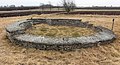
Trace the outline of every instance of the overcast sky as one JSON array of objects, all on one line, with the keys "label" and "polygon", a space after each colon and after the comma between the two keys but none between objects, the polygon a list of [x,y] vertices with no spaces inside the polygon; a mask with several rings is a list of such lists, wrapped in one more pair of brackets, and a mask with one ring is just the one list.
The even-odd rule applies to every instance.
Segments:
[{"label": "overcast sky", "polygon": [[[42,3],[45,3],[46,4],[50,2],[54,5],[55,5],[59,4],[60,6],[60,2],[63,0],[0,0],[0,6],[3,5],[1,6],[9,5],[7,6],[12,5],[13,5],[13,4],[17,6],[23,5],[26,6],[39,6],[41,2]],[[110,5],[115,6],[120,6],[120,0],[74,0],[77,6],[94,6],[92,5],[97,6],[112,6]]]}]

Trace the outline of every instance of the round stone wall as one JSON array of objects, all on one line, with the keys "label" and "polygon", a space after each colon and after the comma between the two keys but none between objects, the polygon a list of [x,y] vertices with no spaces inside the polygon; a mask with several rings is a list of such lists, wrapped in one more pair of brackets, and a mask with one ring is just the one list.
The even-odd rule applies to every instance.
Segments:
[{"label": "round stone wall", "polygon": [[[81,22],[81,20],[75,19],[26,19],[28,20],[19,21],[11,24],[6,27],[6,29],[7,35],[11,42],[16,44],[22,46],[29,48],[34,48],[46,50],[69,50],[76,49],[80,48],[89,47],[95,46],[99,44],[104,44],[109,43],[115,40],[116,36],[115,36],[114,32],[113,32],[110,30],[106,28],[99,26],[93,26],[93,24],[89,24],[88,22]],[[60,38],[56,37],[42,36],[38,36],[26,33],[25,32],[26,30],[30,28],[34,25],[40,24],[42,23],[47,24],[53,26],[57,25],[66,26],[73,26],[87,28],[94,30],[94,31],[98,33],[95,34],[90,36],[74,37],[70,37]]]}]

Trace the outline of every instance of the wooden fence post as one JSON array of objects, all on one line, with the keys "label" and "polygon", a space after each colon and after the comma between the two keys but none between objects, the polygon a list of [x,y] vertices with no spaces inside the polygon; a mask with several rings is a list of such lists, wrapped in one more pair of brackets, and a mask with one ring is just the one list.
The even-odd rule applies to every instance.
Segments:
[{"label": "wooden fence post", "polygon": [[112,29],[111,29],[112,31],[114,27],[114,23],[115,19],[111,20],[113,21],[112,24]]}]

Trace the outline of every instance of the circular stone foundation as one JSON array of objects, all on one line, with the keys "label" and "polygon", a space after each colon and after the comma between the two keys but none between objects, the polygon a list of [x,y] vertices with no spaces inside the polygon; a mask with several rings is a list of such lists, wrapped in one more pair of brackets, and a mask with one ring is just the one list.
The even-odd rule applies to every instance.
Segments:
[{"label": "circular stone foundation", "polygon": [[[7,26],[6,29],[7,35],[11,42],[15,43],[15,44],[23,46],[29,48],[34,48],[46,50],[70,50],[78,48],[90,47],[95,46],[99,44],[104,44],[109,43],[115,40],[116,38],[115,33],[110,30],[106,28],[99,26],[93,26],[93,24],[89,24],[88,22],[82,22],[81,20],[75,19],[28,19],[26,20],[21,21],[17,22],[16,22]],[[50,26],[70,26],[75,27],[86,28],[91,30],[95,32],[94,34],[85,36],[84,35],[82,36],[77,35],[79,36],[76,36],[60,37],[58,36],[59,37],[52,36],[54,37],[49,36],[39,35],[39,36],[37,35],[26,33],[26,29],[27,30],[31,28],[35,25],[37,25],[38,24],[46,24]]]}]

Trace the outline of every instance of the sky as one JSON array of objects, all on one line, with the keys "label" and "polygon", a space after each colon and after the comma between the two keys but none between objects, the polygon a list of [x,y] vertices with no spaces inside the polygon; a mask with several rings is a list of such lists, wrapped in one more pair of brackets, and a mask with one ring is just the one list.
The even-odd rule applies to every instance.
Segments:
[{"label": "sky", "polygon": [[[0,0],[0,6],[5,6],[9,5],[7,6],[11,5],[22,6],[20,5],[29,6],[39,6],[41,2],[42,3],[49,4],[47,3],[51,2],[51,4],[56,5],[61,5],[62,0]],[[120,0],[74,0],[77,6],[85,6],[83,7],[92,6],[112,6],[110,5],[115,6],[120,6]]]}]

